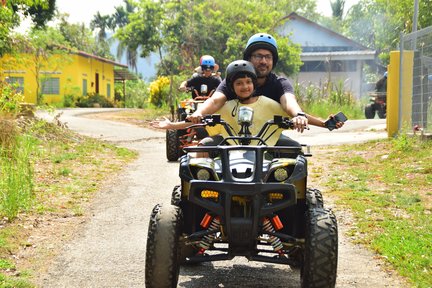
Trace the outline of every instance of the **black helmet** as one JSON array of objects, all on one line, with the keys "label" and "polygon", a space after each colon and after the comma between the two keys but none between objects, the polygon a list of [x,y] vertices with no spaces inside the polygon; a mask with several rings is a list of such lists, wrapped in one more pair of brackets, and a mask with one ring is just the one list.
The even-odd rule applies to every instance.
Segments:
[{"label": "black helmet", "polygon": [[257,78],[254,66],[251,62],[244,60],[237,60],[232,62],[227,66],[226,71],[226,82],[227,86],[233,89],[233,84],[236,79],[247,76],[248,77],[252,78],[253,83],[255,88],[257,84]]},{"label": "black helmet", "polygon": [[258,49],[264,49],[268,50],[272,53],[273,57],[273,67],[277,65],[276,64],[278,60],[278,52],[277,43],[275,39],[275,38],[268,34],[264,33],[257,33],[249,38],[247,44],[243,53],[243,59],[245,60],[249,60],[253,52],[254,51]]}]

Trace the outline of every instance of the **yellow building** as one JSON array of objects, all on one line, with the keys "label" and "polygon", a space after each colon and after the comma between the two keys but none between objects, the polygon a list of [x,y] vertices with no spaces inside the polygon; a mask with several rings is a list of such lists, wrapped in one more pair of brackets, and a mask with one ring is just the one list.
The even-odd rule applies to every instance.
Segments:
[{"label": "yellow building", "polygon": [[93,93],[101,95],[113,100],[114,98],[114,80],[126,80],[121,76],[125,73],[115,73],[114,67],[119,67],[126,71],[127,65],[121,64],[108,59],[89,54],[85,52],[79,51],[55,55],[45,59],[41,56],[37,56],[34,54],[21,54],[17,57],[12,57],[7,55],[0,59],[0,81],[2,80],[17,85],[17,89],[24,94],[24,102],[37,104],[37,94],[38,88],[42,96],[41,98],[43,104],[63,103],[65,96],[72,96],[76,99],[77,97]]}]

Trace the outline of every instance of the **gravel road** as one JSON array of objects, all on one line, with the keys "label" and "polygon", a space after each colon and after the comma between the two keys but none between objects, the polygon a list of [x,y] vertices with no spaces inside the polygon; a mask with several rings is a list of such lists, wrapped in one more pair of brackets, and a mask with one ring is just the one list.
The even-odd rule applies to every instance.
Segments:
[{"label": "gravel road", "polygon": [[[64,110],[60,120],[64,122],[73,130],[86,135],[106,140],[139,152],[139,157],[98,193],[90,211],[90,216],[83,224],[76,236],[60,250],[62,251],[50,266],[48,272],[40,277],[40,287],[144,287],[144,274],[147,227],[151,210],[155,204],[169,202],[172,189],[178,182],[178,164],[167,162],[165,156],[165,133],[142,128],[132,125],[97,119],[78,117],[83,112],[99,112],[99,110]],[[242,258],[236,258],[232,261],[224,261],[190,266],[181,268],[178,287],[196,288],[227,287],[300,287],[299,271],[280,265],[252,262]],[[394,273],[384,271],[382,264],[372,253],[359,246],[351,244],[344,234],[350,226],[349,213],[335,209],[337,213],[339,228],[339,258],[337,287],[407,287]],[[49,119],[53,115],[43,114],[38,115]]]}]

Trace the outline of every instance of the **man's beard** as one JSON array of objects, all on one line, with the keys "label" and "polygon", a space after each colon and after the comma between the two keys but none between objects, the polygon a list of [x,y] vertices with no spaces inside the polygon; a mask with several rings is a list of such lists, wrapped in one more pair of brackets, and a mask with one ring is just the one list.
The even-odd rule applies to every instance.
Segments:
[{"label": "man's beard", "polygon": [[256,69],[257,78],[266,78],[269,74],[271,71],[270,69],[266,69],[265,72],[261,72],[260,70]]}]

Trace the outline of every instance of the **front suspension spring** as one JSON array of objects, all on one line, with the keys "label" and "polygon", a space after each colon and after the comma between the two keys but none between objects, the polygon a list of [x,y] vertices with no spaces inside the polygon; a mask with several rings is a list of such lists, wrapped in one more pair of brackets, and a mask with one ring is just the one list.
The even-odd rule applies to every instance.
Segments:
[{"label": "front suspension spring", "polygon": [[[204,236],[203,238],[198,245],[201,249],[200,248],[200,253],[202,253],[210,248],[212,244],[214,239],[215,239],[216,235],[217,232],[214,233],[209,235]],[[214,217],[212,220],[211,224],[209,225],[208,230],[219,231],[220,229],[220,218],[218,217]]]},{"label": "front suspension spring", "polygon": [[[273,247],[273,249],[277,252],[279,252],[283,247],[280,238],[277,237],[272,235],[269,235],[270,239],[270,241],[269,241]],[[266,231],[264,232],[275,233],[275,230],[271,222],[268,218],[264,218],[263,223],[263,230]]]}]

